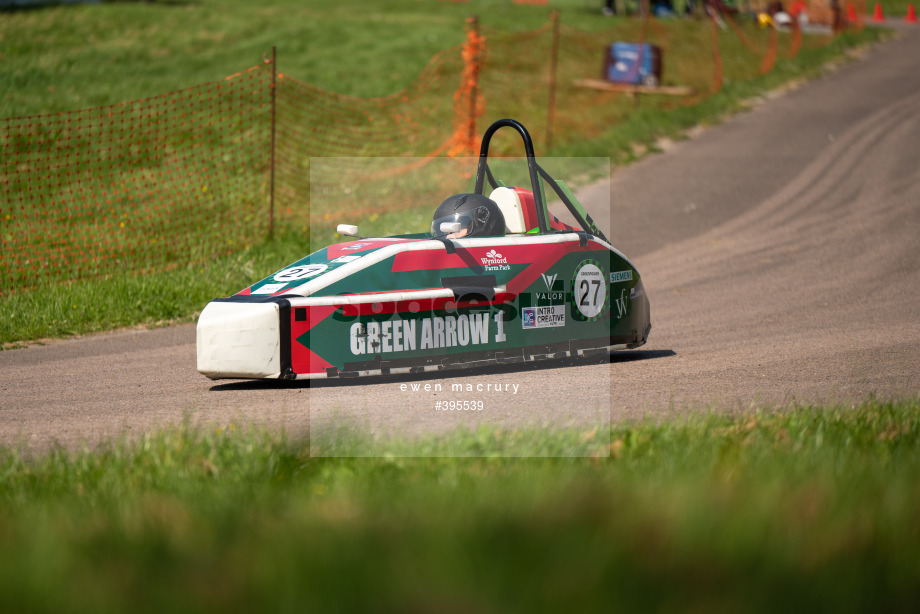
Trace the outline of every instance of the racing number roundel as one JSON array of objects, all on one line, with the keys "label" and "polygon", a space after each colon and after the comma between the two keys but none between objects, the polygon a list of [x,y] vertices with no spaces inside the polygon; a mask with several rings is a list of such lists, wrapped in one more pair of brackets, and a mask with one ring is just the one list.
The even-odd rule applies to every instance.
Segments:
[{"label": "racing number roundel", "polygon": [[598,318],[604,310],[607,300],[606,277],[603,269],[598,262],[591,260],[584,260],[577,266],[573,281],[573,301],[580,315],[585,319],[592,320]]},{"label": "racing number roundel", "polygon": [[328,268],[328,264],[311,264],[299,266],[291,267],[275,274],[273,278],[275,281],[286,282],[294,281],[311,277],[319,274],[323,272]]}]

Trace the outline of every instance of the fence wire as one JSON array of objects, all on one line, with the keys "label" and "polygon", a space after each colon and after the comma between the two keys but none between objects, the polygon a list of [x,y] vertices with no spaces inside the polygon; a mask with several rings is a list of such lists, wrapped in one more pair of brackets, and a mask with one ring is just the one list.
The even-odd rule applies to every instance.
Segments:
[{"label": "fence wire", "polygon": [[48,281],[67,281],[125,273],[154,272],[193,262],[203,262],[265,236],[269,170],[271,66],[261,65],[220,81],[148,99],[93,109],[0,121],[0,140],[5,144],[0,177],[4,199],[0,205],[0,292],[31,288]]},{"label": "fence wire", "polygon": [[[761,72],[771,71],[778,57],[793,57],[804,43],[800,32],[778,41],[775,31],[744,30],[731,20],[729,29],[707,19],[690,28],[647,18],[620,20],[604,31],[587,32],[556,23],[557,14],[542,28],[517,34],[481,27],[473,17],[468,21],[466,42],[435,55],[417,79],[403,91],[383,98],[363,99],[328,92],[278,71],[273,59],[217,82],[144,100],[66,113],[0,120],[3,159],[0,163],[0,295],[54,283],[124,274],[140,274],[205,262],[265,239],[275,219],[297,226],[308,224],[312,158],[371,156],[390,159],[389,167],[374,170],[376,179],[416,171],[430,157],[476,155],[479,136],[489,120],[512,116],[527,125],[539,145],[577,143],[621,122],[640,105],[637,97],[579,87],[579,80],[600,77],[605,48],[614,40],[654,43],[665,50],[665,83],[689,86],[694,93],[683,98],[643,96],[641,104],[668,108],[697,102],[722,88],[723,79],[736,79],[749,63],[744,54],[761,57]],[[415,207],[410,195],[399,195],[388,208]],[[497,142],[495,149],[517,155],[519,143]],[[336,180],[315,175],[313,181],[328,181],[329,186],[312,186],[345,192]],[[432,192],[442,184],[432,179]]]}]

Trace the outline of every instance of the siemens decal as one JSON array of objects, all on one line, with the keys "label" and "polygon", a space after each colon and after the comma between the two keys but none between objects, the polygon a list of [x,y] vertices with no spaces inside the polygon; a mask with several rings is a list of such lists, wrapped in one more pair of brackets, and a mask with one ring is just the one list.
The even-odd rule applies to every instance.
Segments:
[{"label": "siemens decal", "polygon": [[[398,318],[381,322],[371,321],[366,323],[356,322],[350,328],[350,350],[353,355],[374,354],[456,347],[485,344],[489,343],[490,328],[488,312],[441,317],[437,316],[403,320]],[[495,343],[505,342],[503,313],[499,311],[492,316],[496,324],[494,338]]]}]

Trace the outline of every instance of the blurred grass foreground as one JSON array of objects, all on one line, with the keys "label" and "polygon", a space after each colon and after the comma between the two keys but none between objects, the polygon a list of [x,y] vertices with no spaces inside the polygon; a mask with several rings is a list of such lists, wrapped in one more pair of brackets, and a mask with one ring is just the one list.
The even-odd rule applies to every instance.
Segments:
[{"label": "blurred grass foreground", "polygon": [[[608,454],[593,458],[315,458],[308,445],[253,428],[201,429],[185,425],[92,452],[57,451],[31,460],[12,449],[0,453],[0,607],[5,612],[200,611],[447,612],[607,612],[614,611],[837,612],[914,611],[920,602],[920,402],[868,402],[856,407],[803,407],[780,411],[759,410],[742,416],[704,415],[612,427]],[[472,446],[482,454],[509,432],[460,432],[417,443],[426,448]],[[580,445],[565,434],[530,432],[544,446],[548,440]]]}]

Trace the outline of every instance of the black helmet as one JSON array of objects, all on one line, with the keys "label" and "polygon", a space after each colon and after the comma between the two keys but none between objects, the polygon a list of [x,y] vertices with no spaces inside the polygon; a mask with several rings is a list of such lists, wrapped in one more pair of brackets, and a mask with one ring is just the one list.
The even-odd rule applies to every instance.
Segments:
[{"label": "black helmet", "polygon": [[[488,197],[473,193],[465,193],[451,196],[440,204],[434,215],[431,230],[432,237],[438,237],[447,235],[451,238],[483,236],[504,236],[505,230],[505,222],[503,214],[497,204]],[[441,226],[445,223],[451,224],[453,228],[442,230]]]}]

